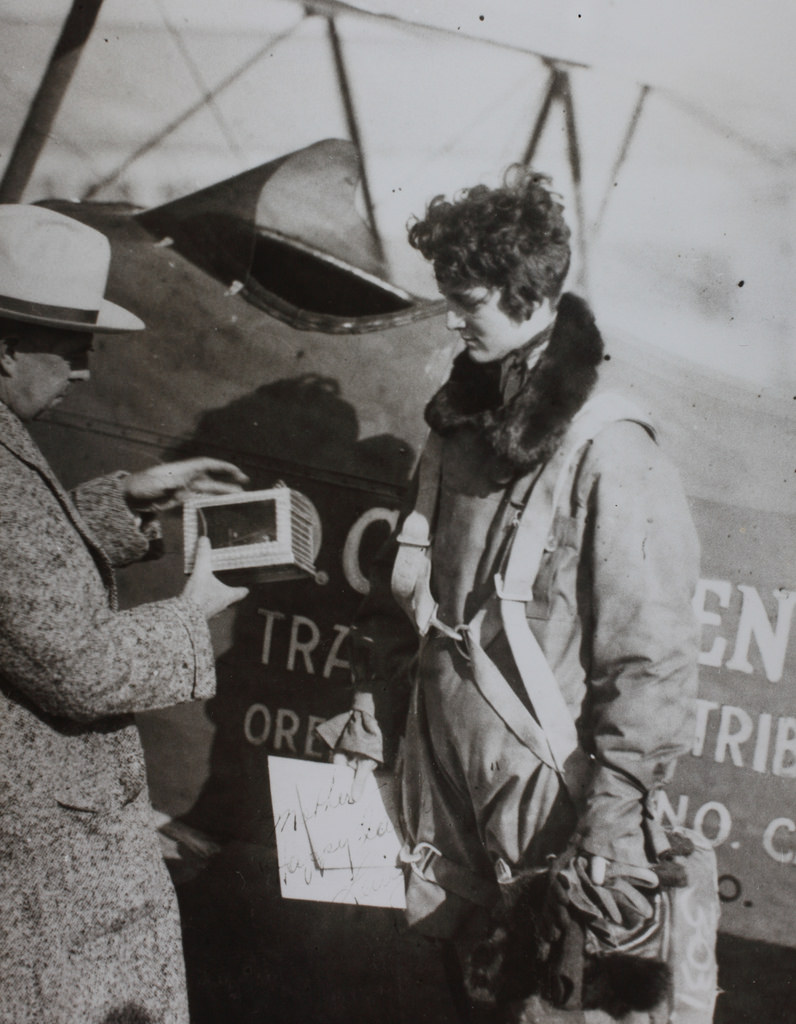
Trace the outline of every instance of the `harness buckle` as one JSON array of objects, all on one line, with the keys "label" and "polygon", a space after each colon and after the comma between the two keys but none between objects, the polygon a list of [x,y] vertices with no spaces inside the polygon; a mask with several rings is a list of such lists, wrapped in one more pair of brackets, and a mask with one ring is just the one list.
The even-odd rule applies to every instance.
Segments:
[{"label": "harness buckle", "polygon": [[403,845],[399,854],[400,863],[409,865],[411,871],[424,881],[434,881],[426,876],[426,872],[435,857],[442,857],[441,852],[432,844],[422,840],[410,850],[407,843]]},{"label": "harness buckle", "polygon": [[437,606],[435,605],[434,613],[429,620],[429,628],[432,627],[444,636],[456,642],[462,641],[462,626],[451,627],[436,617],[436,612]]},{"label": "harness buckle", "polygon": [[462,624],[457,629],[457,635],[452,638],[454,647],[460,656],[468,663],[472,660],[468,644],[470,636],[470,628],[469,624]]}]

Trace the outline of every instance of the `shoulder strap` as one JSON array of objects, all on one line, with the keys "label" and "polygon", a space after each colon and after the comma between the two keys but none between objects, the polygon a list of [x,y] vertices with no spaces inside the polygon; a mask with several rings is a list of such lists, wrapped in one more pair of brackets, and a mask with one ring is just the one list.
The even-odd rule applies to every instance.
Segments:
[{"label": "shoulder strap", "polygon": [[563,441],[534,486],[520,517],[503,573],[495,576],[495,588],[502,623],[514,658],[538,720],[548,741],[556,769],[566,778],[568,764],[579,759],[576,727],[554,675],[529,625],[525,612],[526,603],[532,598],[532,589],[557,509],[564,495],[570,493],[573,479],[585,449],[605,426],[621,420],[634,420],[653,432],[650,421],[633,403],[619,395],[605,393],[587,402],[575,418]]},{"label": "shoulder strap", "polygon": [[398,549],[392,570],[391,585],[393,596],[423,637],[433,625],[450,636],[458,637],[457,633],[438,620],[436,613],[438,607],[430,588],[431,563],[429,551],[431,543],[431,525],[435,516],[439,487],[442,438],[432,430],[428,437],[418,465],[418,490],[414,508],[405,520],[397,537]]},{"label": "shoulder strap", "polygon": [[655,435],[650,419],[631,401],[616,393],[602,393],[586,403],[574,419],[561,443],[530,491],[520,516],[507,558],[500,586],[502,593],[498,596],[515,597],[519,600],[528,601],[532,599],[532,589],[556,513],[563,496],[570,493],[575,474],[585,449],[602,429],[612,423],[625,420],[638,422]]},{"label": "shoulder strap", "polygon": [[[565,494],[569,493],[584,450],[605,425],[622,420],[636,421],[655,435],[649,418],[623,396],[605,392],[587,402],[573,421],[561,445],[534,482],[521,512],[502,575],[495,576],[495,595],[467,626],[455,631],[436,618],[437,605],[430,590],[430,559],[431,533],[438,499],[442,438],[431,431],[418,465],[418,491],[414,509],[407,517],[398,536],[398,548],[391,580],[393,595],[423,637],[432,626],[458,640],[464,639],[473,663],[475,681],[484,696],[521,741],[558,772],[575,800],[584,791],[589,765],[578,743],[576,728],[548,662],[528,624],[525,612],[557,508]],[[534,721],[483,650],[503,627],[536,716]]]}]

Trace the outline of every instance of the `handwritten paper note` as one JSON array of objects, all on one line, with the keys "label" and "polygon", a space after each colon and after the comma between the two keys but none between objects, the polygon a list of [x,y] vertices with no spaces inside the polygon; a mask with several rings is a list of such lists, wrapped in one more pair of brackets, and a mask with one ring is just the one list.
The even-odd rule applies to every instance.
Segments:
[{"label": "handwritten paper note", "polygon": [[355,802],[351,796],[354,771],[346,766],[269,756],[268,761],[277,846],[281,893],[283,898],[401,908],[405,908],[403,871],[397,862],[401,844],[393,777],[377,774],[368,778],[362,795]]}]

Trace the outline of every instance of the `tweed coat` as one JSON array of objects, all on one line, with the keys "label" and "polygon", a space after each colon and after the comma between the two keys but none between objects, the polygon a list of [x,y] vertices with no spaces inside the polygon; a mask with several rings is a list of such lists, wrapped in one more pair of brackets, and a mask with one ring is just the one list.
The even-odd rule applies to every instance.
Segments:
[{"label": "tweed coat", "polygon": [[179,597],[118,612],[112,567],[143,557],[149,547],[113,476],[94,480],[67,496],[21,422],[0,403],[0,763],[0,1022],[4,1024],[187,1023],[188,1015],[178,911],[152,823],[142,750],[132,713],[213,694],[215,679],[208,627],[199,607]]},{"label": "tweed coat", "polygon": [[[698,541],[678,475],[642,421],[606,425],[587,448],[567,498],[558,509],[525,613],[577,725],[581,745],[591,757],[592,775],[581,807],[574,807],[553,772],[519,741],[479,691],[459,647],[444,635],[431,635],[421,645],[390,593],[390,571],[395,555],[394,537],[380,552],[373,567],[370,590],[352,630],[352,659],[359,700],[337,739],[339,749],[381,757],[363,691],[385,733],[399,731],[411,687],[402,772],[404,824],[410,843],[429,842],[453,863],[494,884],[496,870],[538,867],[572,841],[584,850],[621,864],[648,867],[645,831],[646,797],[670,779],[677,757],[688,749],[693,729],[697,675],[698,633],[691,603],[698,573]],[[563,296],[544,361],[532,375],[525,374],[522,357],[485,371],[459,356],[450,379],[427,407],[427,420],[443,438],[439,495],[431,557],[431,581],[440,619],[450,626],[469,621],[494,590],[494,576],[516,520],[513,498],[518,479],[531,480],[557,447],[572,417],[601,386],[598,375],[604,348],[587,306],[574,296]],[[429,892],[412,872],[407,897],[409,918],[442,935],[459,914],[457,893]],[[520,699],[528,699],[502,632],[493,640],[488,652]],[[482,396],[492,384],[495,390],[487,403]]]}]

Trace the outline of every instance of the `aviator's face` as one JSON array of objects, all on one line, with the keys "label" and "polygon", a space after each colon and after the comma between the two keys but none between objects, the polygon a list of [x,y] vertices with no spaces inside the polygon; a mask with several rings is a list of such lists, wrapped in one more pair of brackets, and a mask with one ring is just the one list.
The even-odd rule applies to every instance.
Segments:
[{"label": "aviator's face", "polygon": [[519,322],[512,319],[499,307],[500,291],[479,287],[464,293],[446,294],[447,312],[446,326],[450,330],[459,332],[473,362],[487,363],[501,359],[511,351],[529,341],[535,332],[531,324],[533,317]]},{"label": "aviator's face", "polygon": [[4,349],[0,368],[2,373],[2,393],[7,403],[21,419],[32,419],[59,402],[69,388],[72,381],[89,379],[88,357],[92,347],[92,334],[26,324],[17,330],[5,332]]}]

